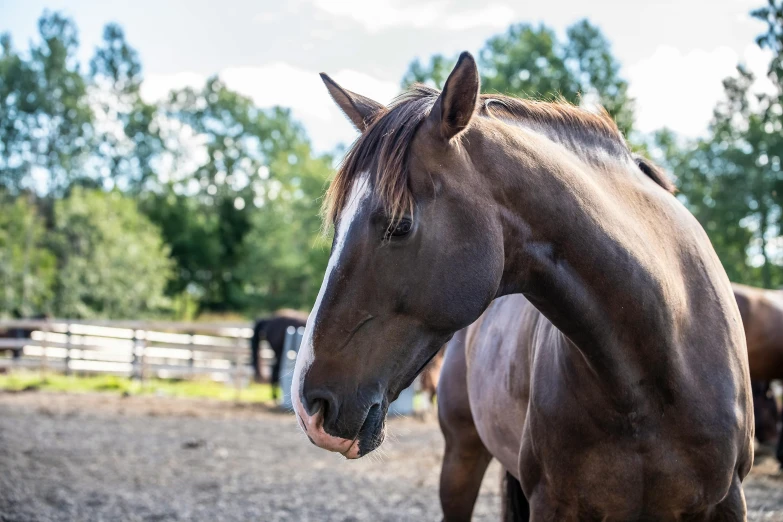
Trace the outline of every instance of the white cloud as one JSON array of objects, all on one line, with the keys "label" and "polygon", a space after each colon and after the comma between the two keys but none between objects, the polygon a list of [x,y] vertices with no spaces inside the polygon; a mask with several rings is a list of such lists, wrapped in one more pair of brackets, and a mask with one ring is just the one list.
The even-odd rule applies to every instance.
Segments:
[{"label": "white cloud", "polygon": [[722,79],[734,74],[739,60],[743,60],[759,79],[756,83],[756,89],[766,89],[769,83],[765,76],[770,55],[755,46],[748,46],[741,57],[731,48],[721,47],[711,51],[695,50],[684,54],[671,46],[659,46],[652,56],[640,61],[628,68],[629,91],[637,100],[637,128],[643,132],[652,132],[665,126],[685,136],[694,137],[704,133],[711,118],[715,105],[723,96]]},{"label": "white cloud", "polygon": [[[269,107],[277,105],[291,108],[295,117],[304,124],[316,150],[330,150],[339,143],[349,143],[357,136],[353,127],[339,110],[329,96],[317,72],[300,69],[281,63],[277,63],[259,67],[228,68],[220,73],[220,77],[228,87],[251,97],[259,107]],[[398,93],[399,87],[394,83],[382,81],[365,74],[350,70],[343,70],[332,75],[333,79],[350,90],[385,103]]]},{"label": "white cloud", "polygon": [[515,18],[515,12],[509,7],[504,5],[494,4],[481,9],[465,11],[449,15],[444,18],[442,22],[444,28],[454,31],[459,31],[479,27],[506,28]]},{"label": "white cloud", "polygon": [[[266,108],[278,105],[291,108],[295,118],[303,123],[316,150],[329,151],[339,144],[352,142],[358,134],[339,110],[329,96],[317,72],[297,68],[284,63],[274,63],[269,65],[225,68],[218,76],[229,88],[249,97],[260,107]],[[333,79],[348,89],[384,103],[389,101],[400,91],[397,84],[380,80],[366,74],[350,70],[343,70],[331,75]],[[192,73],[179,73],[168,75],[151,75],[146,79],[142,88],[142,95],[149,100],[158,100],[166,97],[170,90],[187,86],[200,87],[206,80],[205,76]]]},{"label": "white cloud", "polygon": [[514,11],[506,5],[494,4],[478,8],[457,11],[444,0],[426,2],[422,0],[412,5],[401,5],[391,0],[374,0],[370,2],[363,0],[313,0],[314,5],[324,11],[333,15],[351,18],[363,25],[368,31],[375,32],[388,27],[401,26],[420,28],[440,28],[456,31],[479,27],[495,27],[499,28],[507,26],[514,17]]}]

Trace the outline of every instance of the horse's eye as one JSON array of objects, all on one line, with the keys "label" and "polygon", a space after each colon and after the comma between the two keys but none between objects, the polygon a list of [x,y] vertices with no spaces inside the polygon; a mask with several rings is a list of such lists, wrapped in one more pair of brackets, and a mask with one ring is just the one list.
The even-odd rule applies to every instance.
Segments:
[{"label": "horse's eye", "polygon": [[395,223],[390,224],[386,231],[385,236],[387,240],[392,237],[403,237],[410,233],[412,228],[412,224],[411,219],[403,218]]}]

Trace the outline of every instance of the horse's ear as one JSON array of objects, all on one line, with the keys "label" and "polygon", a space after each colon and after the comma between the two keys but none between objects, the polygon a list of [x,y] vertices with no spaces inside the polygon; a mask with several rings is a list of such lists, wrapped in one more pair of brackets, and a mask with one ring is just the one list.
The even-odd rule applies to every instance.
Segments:
[{"label": "horse's ear", "polygon": [[321,73],[320,75],[330,94],[333,99],[343,112],[353,123],[357,129],[361,132],[365,130],[375,114],[386,108],[383,105],[375,101],[345,89],[340,86],[325,73]]},{"label": "horse's ear", "polygon": [[635,162],[641,171],[662,187],[668,192],[675,194],[677,191],[676,187],[664,170],[649,160],[635,153],[633,156]]},{"label": "horse's ear", "polygon": [[437,120],[433,122],[440,128],[442,136],[448,141],[461,132],[467,127],[475,111],[480,91],[480,79],[476,63],[472,55],[464,51],[459,58],[430,114],[430,118]]}]

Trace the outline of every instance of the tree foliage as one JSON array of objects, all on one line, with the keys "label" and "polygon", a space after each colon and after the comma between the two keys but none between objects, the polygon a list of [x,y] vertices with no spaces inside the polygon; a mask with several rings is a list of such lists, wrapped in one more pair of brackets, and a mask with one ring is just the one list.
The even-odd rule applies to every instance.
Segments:
[{"label": "tree foliage", "polygon": [[45,222],[37,210],[32,195],[26,194],[12,199],[7,195],[0,195],[0,204],[3,210],[0,214],[0,315],[27,316],[47,310],[53,294],[53,286],[55,275],[55,257],[48,248]]},{"label": "tree foliage", "polygon": [[146,103],[141,97],[140,90],[143,79],[141,63],[137,53],[127,42],[122,28],[115,24],[109,24],[104,29],[102,45],[98,48],[90,64],[90,77],[95,109],[98,113],[96,129],[99,165],[98,178],[109,181],[109,185],[116,185],[132,193],[138,193],[156,182],[155,160],[163,154],[165,147],[159,124],[158,106]]},{"label": "tree foliage", "polygon": [[[38,39],[25,52],[15,48],[7,35],[0,37],[0,186],[15,210],[3,223],[2,277],[21,280],[25,269],[27,285],[8,286],[0,313],[51,311],[58,315],[115,317],[168,312],[169,302],[197,303],[198,311],[259,313],[283,306],[307,308],[314,297],[328,251],[320,235],[319,200],[331,172],[331,157],[314,155],[303,129],[284,108],[260,109],[249,99],[229,89],[215,76],[199,88],[173,92],[167,100],[153,104],[142,98],[143,68],[139,56],[118,24],[108,24],[87,69],[77,63],[78,33],[73,22],[58,13],[46,13],[40,18]],[[34,215],[33,244],[41,242],[41,255],[55,253],[58,265],[40,260],[29,266],[20,260],[33,259],[38,251],[24,257],[26,236],[6,231]],[[170,313],[189,313],[174,307]],[[41,288],[29,284],[33,279]]]},{"label": "tree foliage", "polygon": [[[318,202],[331,171],[328,157],[315,157],[303,130],[287,109],[260,110],[247,98],[229,90],[219,79],[213,78],[199,91],[188,89],[173,93],[166,108],[169,117],[196,134],[204,148],[187,160],[193,165],[180,179],[172,181],[164,192],[151,195],[145,202],[146,212],[161,226],[182,271],[172,287],[173,292],[191,291],[197,293],[203,308],[215,311],[243,309],[269,310],[282,306],[308,307],[319,272],[325,268],[318,255],[312,256],[310,250],[316,243],[319,231]],[[282,270],[291,264],[282,259],[298,259],[298,270]]]},{"label": "tree foliage", "polygon": [[0,156],[0,184],[9,190],[36,189],[56,193],[65,189],[73,177],[81,173],[91,144],[93,115],[87,96],[85,79],[81,74],[75,57],[78,46],[78,32],[73,22],[57,13],[45,13],[38,22],[40,40],[32,45],[28,56],[24,56],[13,48],[10,36],[4,34],[0,40],[0,141],[3,150]]},{"label": "tree foliage", "polygon": [[773,57],[769,66],[768,75],[773,87],[771,92],[754,92],[755,76],[741,63],[735,75],[724,80],[724,99],[717,105],[708,134],[703,138],[681,146],[671,131],[661,131],[655,138],[665,160],[677,177],[682,199],[704,226],[732,280],[767,287],[776,287],[783,284],[783,238],[781,234],[783,223],[783,173],[781,167],[783,147],[783,77],[781,70],[783,43],[783,0],[768,0],[768,6],[754,11],[751,15],[767,23],[767,31],[757,39],[758,44],[772,51]]},{"label": "tree foliage", "polygon": [[111,318],[143,317],[161,313],[167,305],[164,293],[172,268],[168,247],[163,241],[159,230],[139,211],[136,202],[117,191],[88,190],[77,187],[67,197],[56,201],[54,207],[54,224],[50,240],[58,261],[55,308],[59,315],[78,318],[106,317]]}]

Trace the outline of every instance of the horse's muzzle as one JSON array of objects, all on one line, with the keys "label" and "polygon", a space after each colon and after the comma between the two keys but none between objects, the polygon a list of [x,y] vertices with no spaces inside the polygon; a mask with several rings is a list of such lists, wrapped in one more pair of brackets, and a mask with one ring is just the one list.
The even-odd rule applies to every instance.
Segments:
[{"label": "horse's muzzle", "polygon": [[294,394],[294,408],[300,425],[312,443],[321,448],[339,453],[350,459],[356,459],[376,449],[382,442],[384,438],[384,431],[385,409],[378,403],[372,405],[356,423],[356,415],[345,415],[341,417],[340,406],[335,396],[326,392],[322,393],[315,392],[306,395],[304,402]]},{"label": "horse's muzzle", "polygon": [[326,450],[339,453],[349,459],[355,459],[360,457],[359,444],[358,440],[353,440],[330,435],[324,430],[323,425],[324,419],[322,410],[317,411],[314,415],[310,416],[300,408],[295,408],[299,423],[311,442],[315,445]]}]

